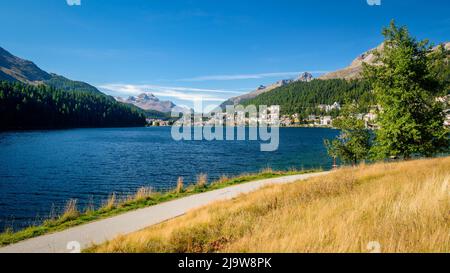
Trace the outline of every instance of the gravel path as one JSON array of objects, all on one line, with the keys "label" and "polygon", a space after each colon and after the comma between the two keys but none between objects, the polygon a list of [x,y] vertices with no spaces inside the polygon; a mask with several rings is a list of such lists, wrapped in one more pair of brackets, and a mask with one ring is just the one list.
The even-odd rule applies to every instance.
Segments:
[{"label": "gravel path", "polygon": [[138,231],[148,227],[182,215],[189,211],[211,203],[217,201],[235,198],[241,194],[249,193],[267,185],[274,184],[284,184],[306,179],[326,174],[326,172],[318,173],[305,174],[268,179],[245,183],[213,191],[202,193],[152,206],[94,222],[71,228],[63,231],[26,240],[0,249],[0,253],[59,253],[76,252],[93,244],[99,244],[112,239],[119,235],[123,235]]}]

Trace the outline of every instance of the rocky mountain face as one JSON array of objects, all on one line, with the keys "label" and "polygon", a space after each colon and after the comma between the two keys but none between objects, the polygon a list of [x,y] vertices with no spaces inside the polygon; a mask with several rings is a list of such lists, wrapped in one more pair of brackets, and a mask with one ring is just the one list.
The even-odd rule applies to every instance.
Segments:
[{"label": "rocky mountain face", "polygon": [[92,86],[86,83],[71,80],[56,74],[49,73],[39,68],[37,65],[30,61],[22,59],[13,55],[4,49],[0,47],[0,80],[11,81],[18,81],[24,83],[33,85],[44,84],[57,89],[67,91],[77,91],[101,94],[99,90]]},{"label": "rocky mountain face", "polygon": [[363,70],[363,63],[371,64],[375,64],[375,57],[374,52],[378,50],[382,50],[384,48],[384,44],[378,45],[378,47],[365,52],[352,61],[352,63],[347,67],[343,69],[323,75],[318,78],[323,80],[336,79],[348,79],[346,80],[356,79],[360,78]]},{"label": "rocky mountain face", "polygon": [[[340,79],[344,79],[348,80],[361,78],[363,69],[363,63],[372,64],[372,65],[376,63],[375,51],[380,50],[382,51],[384,47],[384,43],[377,47],[366,52],[360,55],[355,59],[352,62],[349,66],[343,69],[323,75],[317,79],[321,80]],[[269,86],[260,86],[254,91],[250,93],[237,97],[231,98],[220,105],[223,108],[229,105],[235,105],[240,103],[246,100],[252,99],[260,95],[271,91],[277,88],[296,82],[300,81],[305,82],[309,82],[313,80],[313,76],[309,73],[305,72],[300,75],[296,79],[290,80],[285,80],[279,81]],[[450,41],[442,44],[447,50],[450,50]],[[433,48],[436,50],[438,47]]]},{"label": "rocky mountain face", "polygon": [[[376,59],[374,53],[376,51],[382,51],[384,48],[384,43],[377,47],[366,52],[362,54],[355,59],[353,61],[349,66],[343,69],[323,75],[318,78],[323,80],[334,79],[346,79],[348,80],[361,78],[363,69],[363,63],[372,64],[372,65],[376,63]],[[442,45],[448,50],[450,50],[450,41]],[[438,47],[433,48],[436,50]]]},{"label": "rocky mountain face", "polygon": [[300,75],[298,75],[300,76],[293,81],[297,81],[304,82],[309,82],[313,80],[314,79],[313,75],[307,72],[305,72]]},{"label": "rocky mountain face", "polygon": [[183,112],[187,110],[182,107],[176,106],[173,102],[169,101],[162,101],[151,93],[143,93],[137,96],[131,96],[126,99],[120,97],[116,97],[117,101],[125,103],[134,105],[137,107],[146,111],[156,111],[164,113],[169,113],[173,110]]},{"label": "rocky mountain face", "polygon": [[0,70],[2,74],[7,76],[0,77],[12,79],[26,83],[40,82],[51,79],[51,75],[48,73],[42,70],[37,66],[33,62],[19,58],[13,55],[4,49],[0,47]]},{"label": "rocky mountain face", "polygon": [[309,82],[313,79],[313,75],[307,72],[304,72],[294,79],[287,79],[278,81],[275,83],[268,86],[260,85],[255,91],[236,97],[231,98],[226,101],[219,106],[223,108],[224,108],[228,105],[236,105],[241,103],[242,101],[254,98],[264,93],[269,92],[275,89],[280,87],[285,86],[294,82],[302,81],[303,82]]}]

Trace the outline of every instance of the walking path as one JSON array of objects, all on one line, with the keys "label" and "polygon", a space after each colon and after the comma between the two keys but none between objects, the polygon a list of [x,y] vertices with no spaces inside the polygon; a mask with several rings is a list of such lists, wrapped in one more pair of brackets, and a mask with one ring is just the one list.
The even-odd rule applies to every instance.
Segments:
[{"label": "walking path", "polygon": [[59,253],[76,252],[93,244],[100,244],[106,241],[113,239],[119,235],[123,235],[138,231],[148,227],[171,219],[183,215],[189,211],[211,203],[217,201],[235,198],[241,194],[249,193],[267,185],[276,184],[283,184],[290,183],[326,174],[328,172],[305,174],[268,179],[245,183],[213,191],[202,193],[152,206],[94,222],[75,227],[59,232],[41,236],[23,241],[15,244],[0,248],[0,253]]}]

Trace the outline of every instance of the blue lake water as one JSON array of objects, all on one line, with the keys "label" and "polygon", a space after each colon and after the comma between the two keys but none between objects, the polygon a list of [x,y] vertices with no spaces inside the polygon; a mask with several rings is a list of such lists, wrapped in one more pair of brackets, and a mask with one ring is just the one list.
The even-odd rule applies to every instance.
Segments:
[{"label": "blue lake water", "polygon": [[120,195],[134,192],[139,188],[145,186],[161,190],[175,187],[178,176],[184,177],[186,184],[193,183],[198,173],[207,173],[210,181],[224,175],[237,175],[242,173],[255,172],[267,167],[279,170],[285,170],[291,168],[330,168],[332,163],[323,145],[323,138],[334,138],[338,132],[330,129],[302,128],[280,128],[280,148],[274,152],[260,152],[260,142],[250,141],[173,141],[169,127],[151,127],[153,128],[85,129],[53,131],[15,132],[0,133],[0,228],[11,227],[16,229],[39,223],[49,215],[52,210],[61,211],[68,199],[77,199],[81,208],[93,202],[98,205],[114,192]]}]

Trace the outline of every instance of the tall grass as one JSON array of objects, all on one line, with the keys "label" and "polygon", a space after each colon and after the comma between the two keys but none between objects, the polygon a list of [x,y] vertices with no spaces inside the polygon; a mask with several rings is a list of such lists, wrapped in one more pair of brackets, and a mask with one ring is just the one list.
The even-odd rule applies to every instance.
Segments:
[{"label": "tall grass", "polygon": [[108,211],[113,209],[115,207],[116,203],[116,194],[114,193],[110,195],[110,196],[105,203],[101,209],[104,210]]},{"label": "tall grass", "polygon": [[184,179],[181,177],[179,177],[177,181],[177,184],[175,192],[178,194],[182,193],[184,189]]},{"label": "tall grass", "polygon": [[0,234],[0,246],[6,245],[18,242],[22,240],[38,236],[51,232],[55,232],[93,221],[110,217],[133,210],[155,205],[164,202],[207,191],[209,191],[233,185],[262,179],[290,175],[299,174],[299,172],[290,170],[286,172],[279,171],[271,173],[263,172],[252,174],[241,175],[227,179],[220,179],[208,184],[208,179],[206,174],[199,175],[197,183],[186,187],[182,178],[178,178],[177,187],[172,190],[164,192],[155,192],[150,188],[142,187],[135,193],[124,196],[118,197],[114,194],[110,195],[100,208],[96,209],[94,207],[92,198],[90,198],[89,205],[81,212],[77,207],[77,200],[69,200],[63,213],[58,216],[53,208],[48,218],[40,224],[15,232],[11,228],[6,230]]},{"label": "tall grass", "polygon": [[450,158],[435,159],[372,165],[363,165],[353,168],[345,168],[328,175],[288,185],[271,186],[231,201],[219,202],[191,212],[184,216],[130,235],[119,237],[107,243],[88,250],[98,252],[314,252],[369,252],[374,250],[372,246],[381,247],[375,251],[388,252],[450,252],[450,194],[449,190],[450,170]]},{"label": "tall grass", "polygon": [[77,218],[80,214],[80,213],[77,208],[77,201],[78,200],[72,199],[67,202],[67,203],[64,211],[60,218],[64,221],[68,221]]},{"label": "tall grass", "polygon": [[139,201],[146,200],[146,199],[151,197],[154,193],[152,188],[150,187],[141,187],[136,193],[134,196],[134,197],[126,201]]},{"label": "tall grass", "polygon": [[202,173],[197,176],[197,179],[196,186],[200,188],[205,188],[207,184],[208,180],[207,175]]}]

